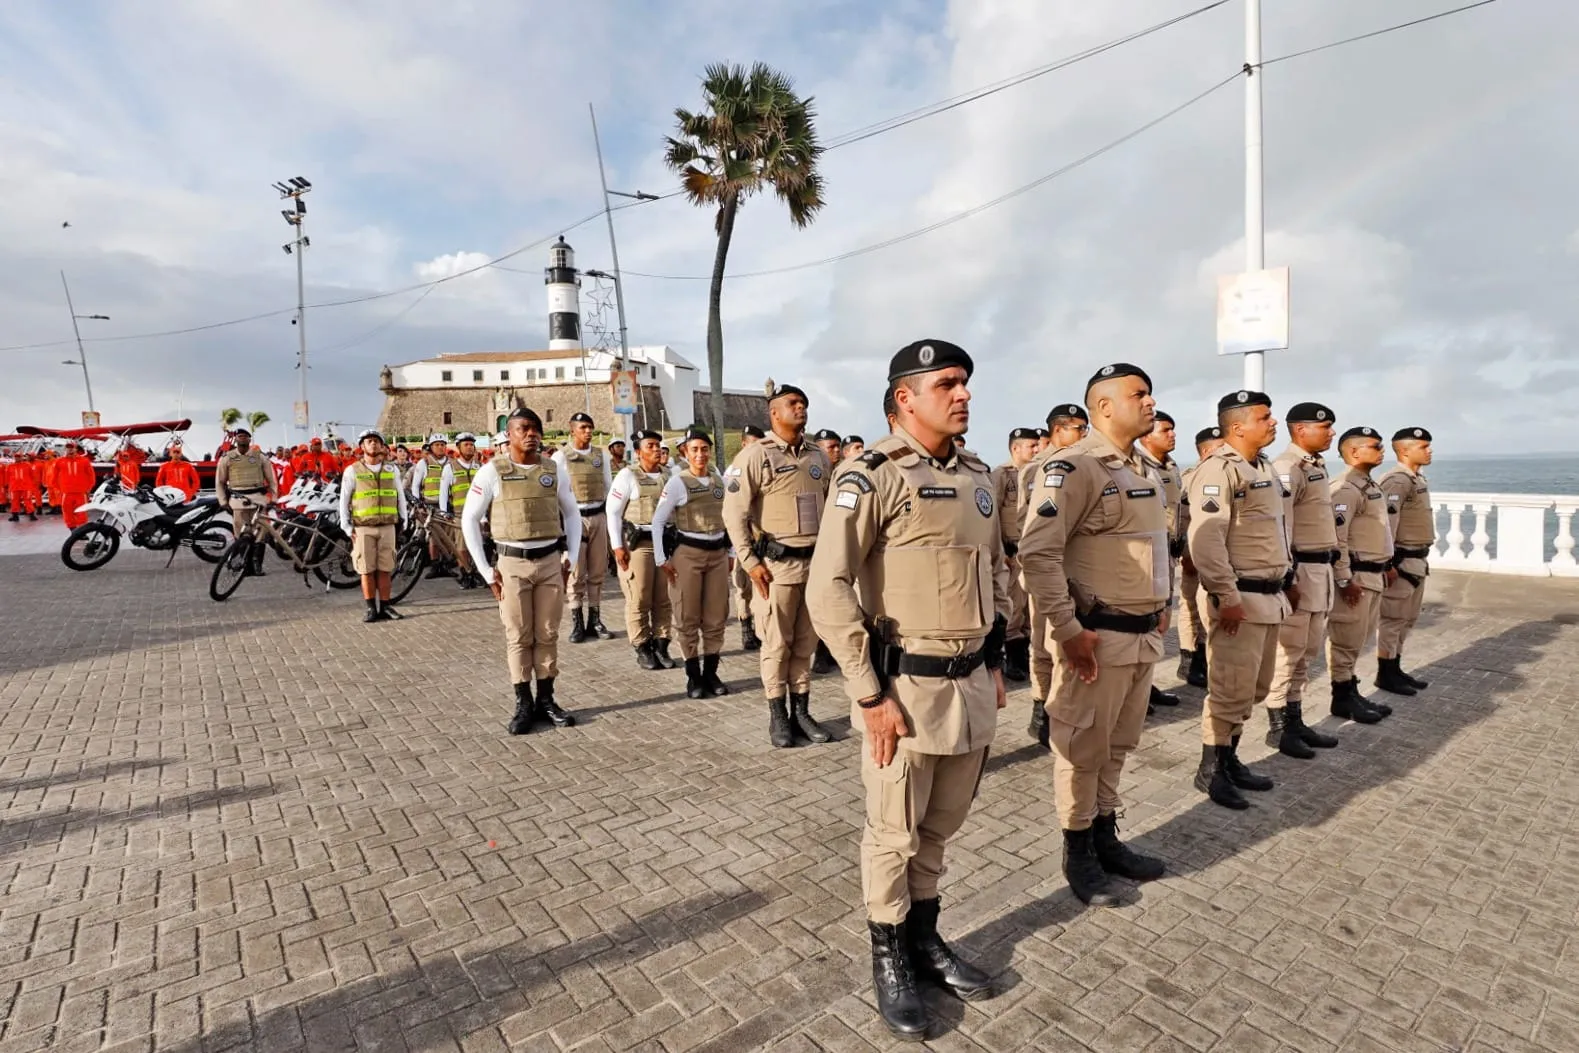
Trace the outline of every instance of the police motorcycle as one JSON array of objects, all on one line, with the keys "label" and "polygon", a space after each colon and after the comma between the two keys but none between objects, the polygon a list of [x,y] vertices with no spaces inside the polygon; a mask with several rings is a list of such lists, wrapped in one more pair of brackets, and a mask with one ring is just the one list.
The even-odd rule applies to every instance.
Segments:
[{"label": "police motorcycle", "polygon": [[152,487],[145,484],[129,491],[113,474],[97,487],[88,502],[75,510],[86,514],[89,521],[73,529],[61,548],[61,559],[72,570],[89,571],[103,566],[117,554],[123,537],[134,547],[170,552],[168,567],[181,547],[189,547],[203,562],[217,563],[231,541],[231,518],[214,497],[201,497],[189,503],[181,490],[170,486]]}]

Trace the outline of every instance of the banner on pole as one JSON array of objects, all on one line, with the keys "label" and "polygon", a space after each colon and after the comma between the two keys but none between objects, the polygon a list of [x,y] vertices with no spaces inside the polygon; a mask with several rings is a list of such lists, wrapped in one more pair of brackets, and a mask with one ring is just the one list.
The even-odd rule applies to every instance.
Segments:
[{"label": "banner on pole", "polygon": [[637,372],[633,370],[611,372],[611,383],[613,410],[616,414],[633,415],[637,412],[638,398]]},{"label": "banner on pole", "polygon": [[294,425],[299,428],[307,428],[309,421],[308,403],[304,401],[298,401],[294,403]]},{"label": "banner on pole", "polygon": [[1290,346],[1290,272],[1288,266],[1219,277],[1216,320],[1219,356],[1286,349]]},{"label": "banner on pole", "polygon": [[101,423],[101,417],[98,412],[90,411],[83,411],[81,414],[81,427],[85,429],[99,427]]}]

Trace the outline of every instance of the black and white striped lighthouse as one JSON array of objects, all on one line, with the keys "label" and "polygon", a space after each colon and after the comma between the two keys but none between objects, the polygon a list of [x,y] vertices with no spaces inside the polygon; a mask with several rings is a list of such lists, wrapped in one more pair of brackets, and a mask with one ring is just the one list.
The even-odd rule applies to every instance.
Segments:
[{"label": "black and white striped lighthouse", "polygon": [[549,317],[549,350],[577,350],[581,348],[579,316],[579,279],[574,263],[574,252],[561,235],[550,250],[550,262],[545,271]]}]

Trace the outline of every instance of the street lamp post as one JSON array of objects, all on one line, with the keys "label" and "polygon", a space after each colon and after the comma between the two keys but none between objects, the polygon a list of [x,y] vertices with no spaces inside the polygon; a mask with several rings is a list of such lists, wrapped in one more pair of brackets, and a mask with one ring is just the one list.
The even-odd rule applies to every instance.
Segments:
[{"label": "street lamp post", "polygon": [[296,426],[306,435],[310,429],[307,374],[307,345],[305,333],[305,316],[303,260],[304,250],[311,244],[304,232],[305,206],[302,196],[313,188],[306,178],[293,177],[288,180],[271,184],[280,194],[281,200],[292,199],[295,208],[281,210],[282,217],[297,231],[295,240],[282,245],[283,252],[296,255],[298,302],[295,323],[298,329],[299,345],[299,401],[295,417]]},{"label": "street lamp post", "polygon": [[101,314],[79,315],[75,311],[66,277],[62,269],[61,274],[63,286],[71,315],[74,333],[79,352],[79,360],[63,360],[63,364],[75,364],[80,365],[83,373],[89,413],[96,412],[83,342],[78,324],[78,320],[109,320],[109,316]]}]

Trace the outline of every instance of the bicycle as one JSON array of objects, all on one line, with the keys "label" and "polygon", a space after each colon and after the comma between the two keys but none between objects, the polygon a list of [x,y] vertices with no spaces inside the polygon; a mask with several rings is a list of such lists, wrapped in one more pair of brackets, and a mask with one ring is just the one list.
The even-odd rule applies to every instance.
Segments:
[{"label": "bicycle", "polygon": [[234,594],[247,577],[252,576],[269,548],[292,563],[294,569],[302,574],[304,585],[309,587],[308,574],[312,574],[329,589],[349,589],[359,587],[361,580],[352,559],[350,538],[341,529],[333,512],[311,517],[266,506],[260,506],[245,528],[241,529],[216,565],[210,581],[209,594],[214,601],[222,602]]}]

